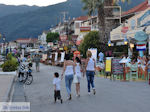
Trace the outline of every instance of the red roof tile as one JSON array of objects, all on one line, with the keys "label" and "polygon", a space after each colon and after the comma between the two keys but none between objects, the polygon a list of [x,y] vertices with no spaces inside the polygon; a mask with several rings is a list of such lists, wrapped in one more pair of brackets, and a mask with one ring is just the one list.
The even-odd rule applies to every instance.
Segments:
[{"label": "red roof tile", "polygon": [[77,18],[76,17],[75,21],[83,21],[88,20],[88,16],[81,16]]},{"label": "red roof tile", "polygon": [[20,38],[16,40],[18,43],[34,43],[38,41],[38,39],[36,38]]},{"label": "red roof tile", "polygon": [[146,0],[146,1],[131,9],[127,11],[122,13],[122,16],[124,16],[134,13],[138,12],[143,11],[149,7],[148,4],[148,0]]}]

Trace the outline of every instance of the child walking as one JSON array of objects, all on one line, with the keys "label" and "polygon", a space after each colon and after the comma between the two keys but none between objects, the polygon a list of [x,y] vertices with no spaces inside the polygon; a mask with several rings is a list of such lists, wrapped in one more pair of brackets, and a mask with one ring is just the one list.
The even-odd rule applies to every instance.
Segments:
[{"label": "child walking", "polygon": [[63,103],[63,101],[61,97],[61,95],[60,88],[61,90],[60,85],[61,80],[59,79],[59,75],[56,71],[54,74],[53,84],[54,86],[54,102],[55,104],[57,99],[60,100],[61,103]]},{"label": "child walking", "polygon": [[76,96],[79,97],[80,97],[80,87],[81,73],[82,69],[81,64],[81,62],[79,58],[77,56],[75,59],[75,69],[76,81],[74,82],[76,85]]}]

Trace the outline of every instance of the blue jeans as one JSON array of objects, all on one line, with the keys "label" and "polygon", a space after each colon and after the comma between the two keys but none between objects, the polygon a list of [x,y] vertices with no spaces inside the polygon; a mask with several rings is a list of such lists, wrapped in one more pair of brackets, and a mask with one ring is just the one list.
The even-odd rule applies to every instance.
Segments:
[{"label": "blue jeans", "polygon": [[95,87],[94,84],[94,78],[95,72],[93,71],[86,71],[86,74],[88,86],[88,92],[90,92],[90,84],[94,90]]},{"label": "blue jeans", "polygon": [[65,78],[66,89],[68,94],[68,97],[71,93],[71,87],[73,80],[73,75],[66,75]]}]

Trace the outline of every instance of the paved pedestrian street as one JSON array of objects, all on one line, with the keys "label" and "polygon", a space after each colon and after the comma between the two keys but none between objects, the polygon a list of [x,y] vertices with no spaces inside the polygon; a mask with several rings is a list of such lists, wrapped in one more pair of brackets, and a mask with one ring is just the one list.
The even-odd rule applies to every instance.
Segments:
[{"label": "paved pedestrian street", "polygon": [[121,82],[117,80],[118,81],[110,81],[109,79],[105,79],[100,77],[96,77],[95,80],[96,91],[96,95],[90,94],[92,95],[88,95],[86,77],[82,78],[81,83],[81,97],[77,99],[75,92],[75,84],[72,85],[72,93],[73,97],[71,101],[67,101],[67,93],[65,87],[65,83],[64,79],[63,79],[61,87],[61,92],[63,100],[63,104],[62,104],[58,101],[55,105],[53,95],[53,93],[54,95],[52,82],[53,78],[53,73],[58,71],[61,75],[62,68],[58,67],[50,66],[48,66],[41,64],[40,68],[40,72],[36,72],[34,67],[33,70],[34,82],[30,85],[26,85],[24,90],[27,97],[27,101],[31,102],[31,112],[148,112],[150,109],[150,86],[145,82]]}]

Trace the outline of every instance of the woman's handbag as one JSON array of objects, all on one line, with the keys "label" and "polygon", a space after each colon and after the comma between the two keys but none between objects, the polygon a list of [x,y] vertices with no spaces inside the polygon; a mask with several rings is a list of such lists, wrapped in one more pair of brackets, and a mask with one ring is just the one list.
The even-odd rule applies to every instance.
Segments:
[{"label": "woman's handbag", "polygon": [[73,79],[73,83],[78,83],[77,75],[75,74]]}]

